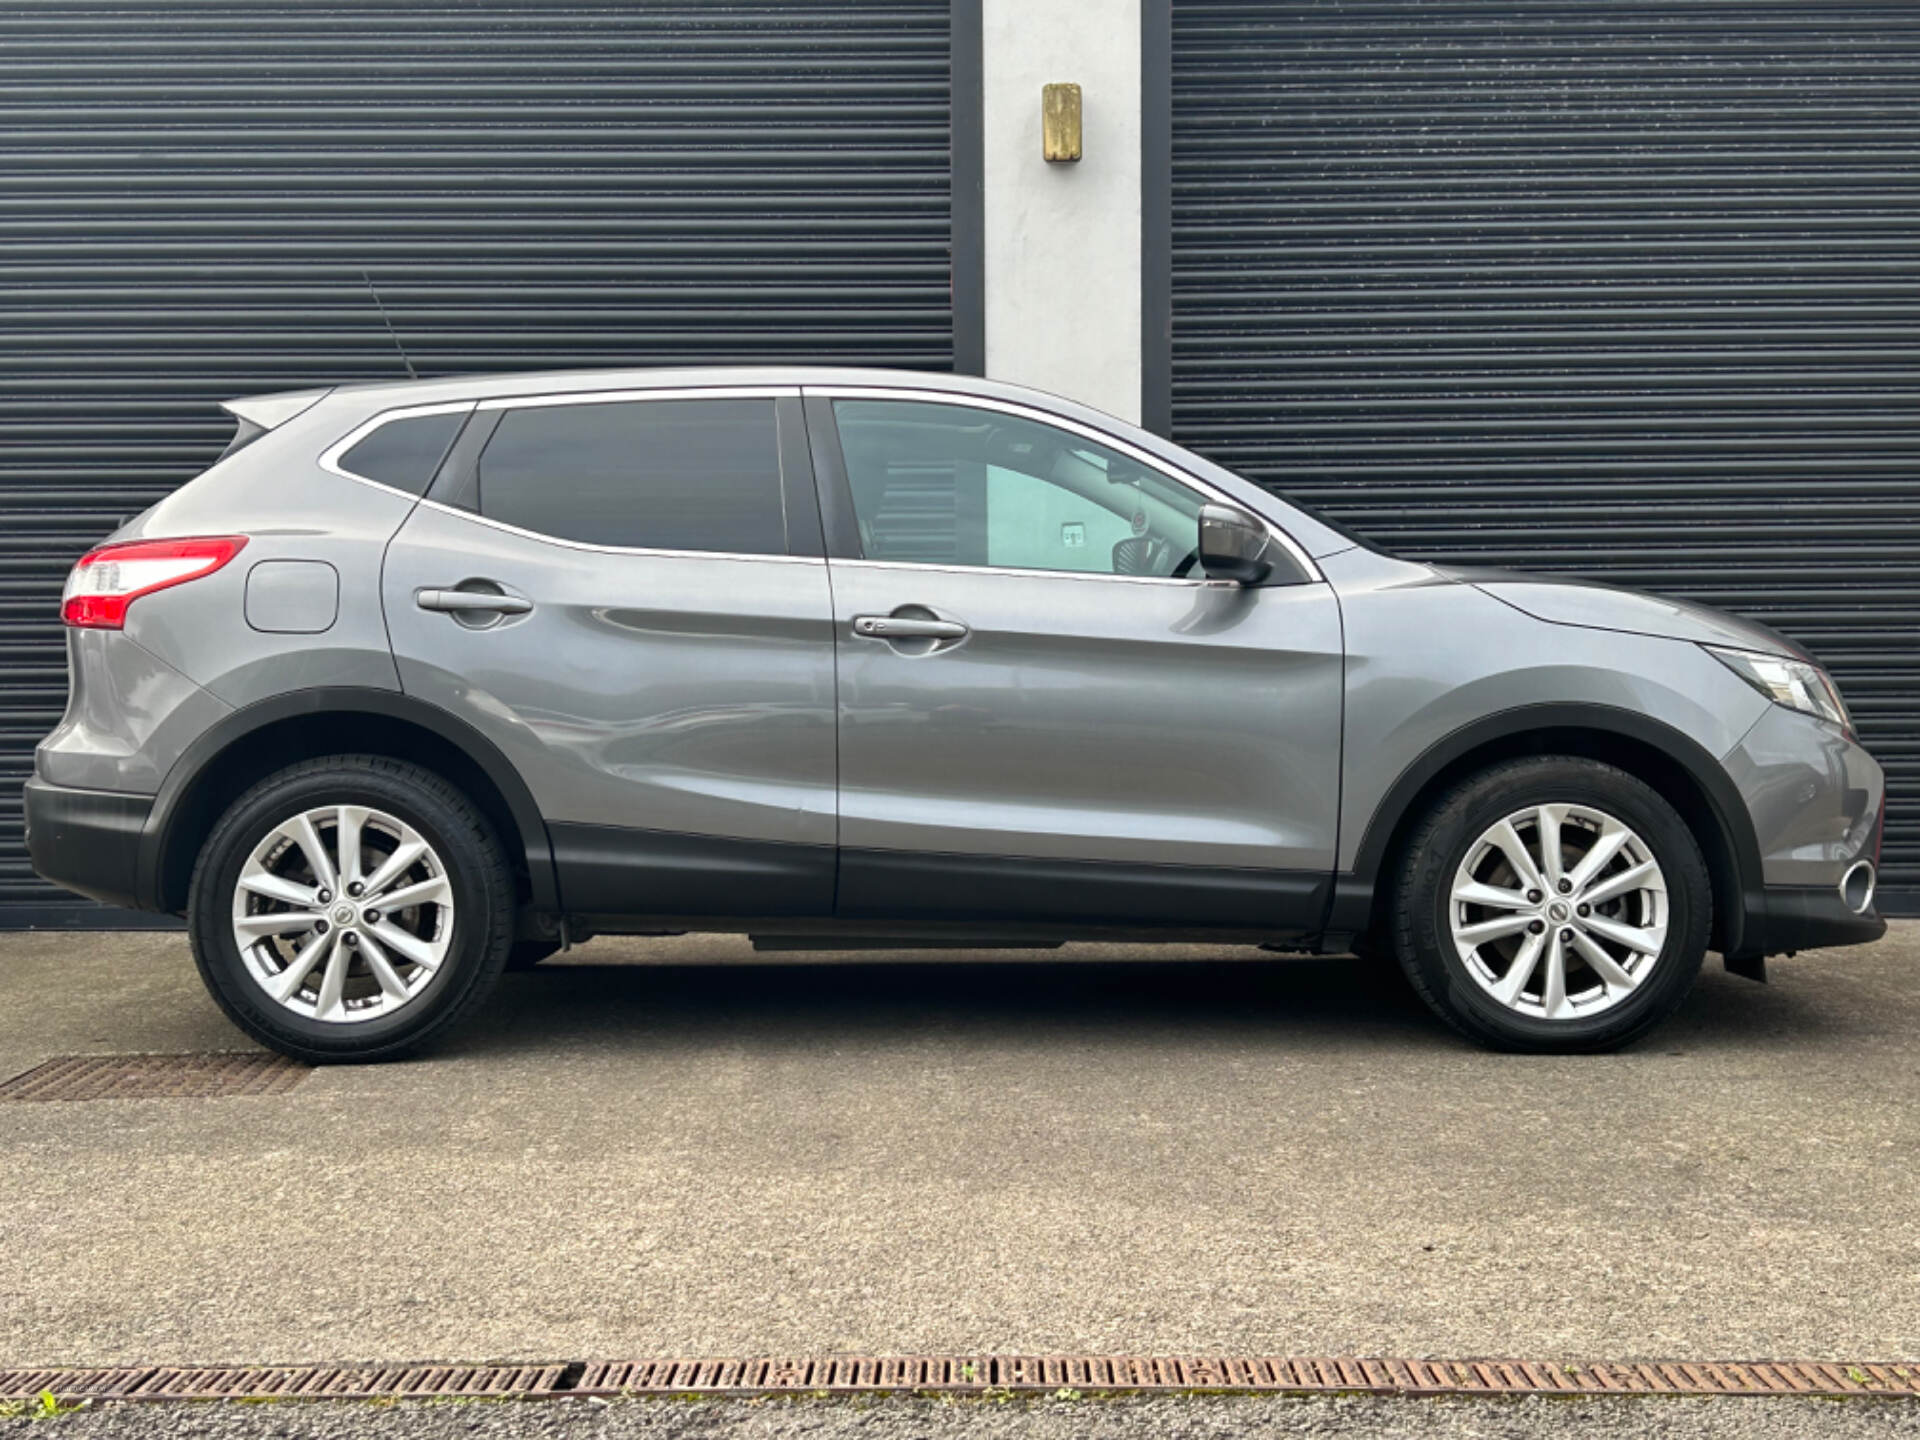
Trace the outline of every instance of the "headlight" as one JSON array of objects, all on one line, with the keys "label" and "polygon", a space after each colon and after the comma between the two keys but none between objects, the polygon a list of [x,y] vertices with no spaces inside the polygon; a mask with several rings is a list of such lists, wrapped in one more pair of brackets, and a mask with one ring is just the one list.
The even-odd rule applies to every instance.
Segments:
[{"label": "headlight", "polygon": [[1850,718],[1832,681],[1822,669],[1807,662],[1765,653],[1706,646],[1707,650],[1769,699],[1781,705],[1834,723],[1851,735],[1852,730]]}]

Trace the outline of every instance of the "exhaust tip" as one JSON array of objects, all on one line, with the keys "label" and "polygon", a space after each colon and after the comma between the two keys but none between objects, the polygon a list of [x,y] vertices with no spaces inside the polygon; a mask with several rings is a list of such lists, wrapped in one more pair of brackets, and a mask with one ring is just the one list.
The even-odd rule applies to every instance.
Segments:
[{"label": "exhaust tip", "polygon": [[1844,904],[1855,914],[1865,914],[1872,905],[1877,877],[1874,865],[1870,861],[1860,860],[1846,871],[1839,884],[1839,894]]}]

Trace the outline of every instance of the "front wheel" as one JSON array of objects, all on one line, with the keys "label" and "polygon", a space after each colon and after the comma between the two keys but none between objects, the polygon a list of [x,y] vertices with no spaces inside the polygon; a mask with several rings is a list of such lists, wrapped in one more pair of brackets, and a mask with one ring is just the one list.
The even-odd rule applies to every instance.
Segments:
[{"label": "front wheel", "polygon": [[201,851],[189,894],[189,929],[197,965],[211,994],[237,1026],[273,1049],[311,1063],[395,1058],[435,1039],[482,998],[502,970],[512,940],[514,885],[499,845],[479,810],[446,780],[420,767],[382,757],[348,754],[313,760],[279,771],[240,796],[218,822]]},{"label": "front wheel", "polygon": [[1607,1050],[1637,1039],[1678,1008],[1698,974],[1709,936],[1711,884],[1697,843],[1682,818],[1649,786],[1614,766],[1578,757],[1541,757],[1499,764],[1467,780],[1439,799],[1407,846],[1393,899],[1394,945],[1401,965],[1423,999],[1455,1029],[1492,1048],[1542,1052]]}]

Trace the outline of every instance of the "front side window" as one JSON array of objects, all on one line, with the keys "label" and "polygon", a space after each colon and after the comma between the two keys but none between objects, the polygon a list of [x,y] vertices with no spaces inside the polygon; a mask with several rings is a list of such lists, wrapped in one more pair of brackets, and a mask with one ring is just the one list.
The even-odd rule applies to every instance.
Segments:
[{"label": "front side window", "polygon": [[864,554],[869,559],[1134,576],[1170,576],[1192,572],[1202,496],[1152,468],[1064,429],[1000,412],[942,402],[840,399],[833,404]]},{"label": "front side window", "polygon": [[544,535],[605,546],[744,554],[785,554],[787,549],[774,400],[714,398],[530,406],[506,411],[479,458],[476,508],[485,517]]}]

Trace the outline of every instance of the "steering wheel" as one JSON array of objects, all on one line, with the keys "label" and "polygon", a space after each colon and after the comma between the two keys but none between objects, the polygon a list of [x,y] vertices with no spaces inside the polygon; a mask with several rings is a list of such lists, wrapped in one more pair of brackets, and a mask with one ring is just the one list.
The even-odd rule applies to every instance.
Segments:
[{"label": "steering wheel", "polygon": [[1197,547],[1180,560],[1170,573],[1170,578],[1183,578],[1187,576],[1199,560],[1199,552]]}]

